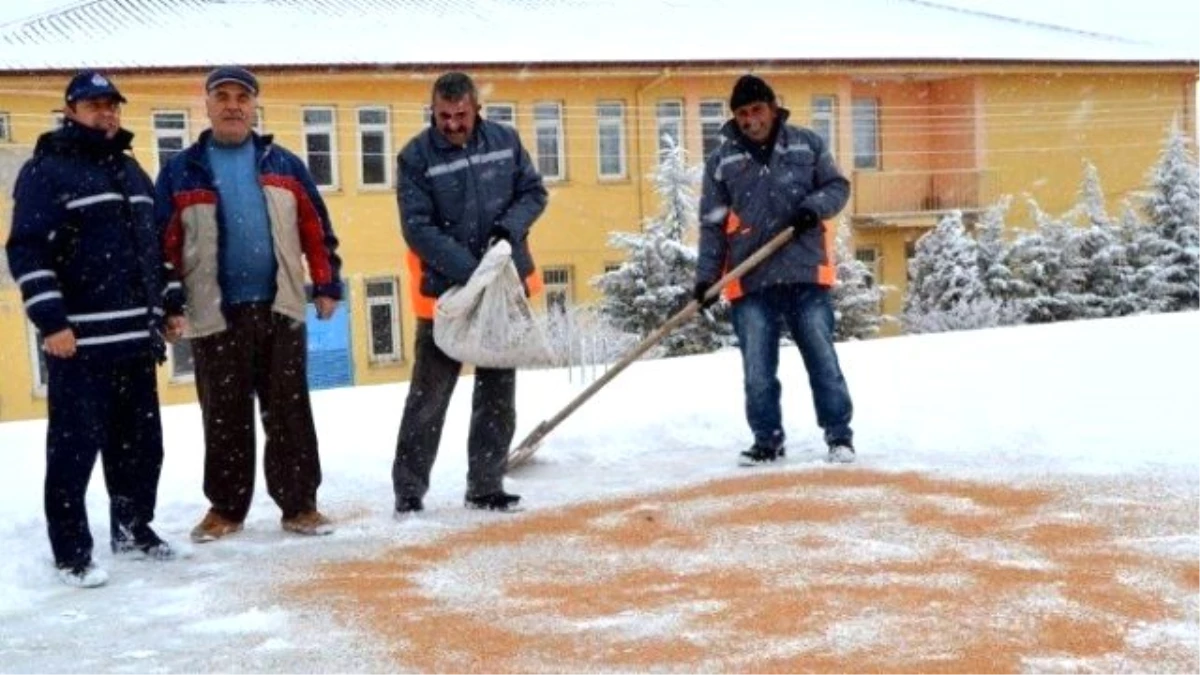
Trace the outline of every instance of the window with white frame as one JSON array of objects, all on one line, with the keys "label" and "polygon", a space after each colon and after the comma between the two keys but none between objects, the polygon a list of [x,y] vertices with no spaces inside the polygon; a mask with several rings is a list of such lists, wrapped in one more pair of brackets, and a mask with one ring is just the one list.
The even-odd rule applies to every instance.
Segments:
[{"label": "window with white frame", "polygon": [[0,142],[7,142],[12,140],[11,121],[10,114],[6,112],[0,112]]},{"label": "window with white frame", "polygon": [[623,178],[627,176],[627,166],[625,150],[625,136],[624,103],[618,101],[598,102],[596,109],[597,123],[598,175],[602,178]]},{"label": "window with white frame", "polygon": [[265,125],[265,114],[263,106],[257,106],[255,110],[254,120],[253,118],[252,128],[255,133],[262,134],[264,133]]},{"label": "window with white frame", "polygon": [[854,164],[855,169],[880,169],[879,105],[877,100],[872,98],[857,98],[852,100],[852,109]]},{"label": "window with white frame", "polygon": [[357,112],[359,148],[360,185],[366,187],[387,187],[391,185],[391,162],[390,113],[386,107],[377,106],[359,108]]},{"label": "window with white frame", "polygon": [[484,106],[484,116],[487,120],[507,125],[515,128],[516,124],[516,108],[515,104],[509,103],[490,103]]},{"label": "window with white frame", "polygon": [[544,268],[542,273],[546,299],[546,307],[548,312],[553,311],[566,312],[572,304],[571,277],[571,267],[550,267]]},{"label": "window with white frame", "polygon": [[336,126],[335,110],[331,107],[304,107],[302,113],[305,159],[310,173],[317,187],[337,187],[337,153],[335,132]]},{"label": "window with white frame", "polygon": [[180,339],[169,345],[171,380],[187,380],[194,377],[195,369],[192,347],[188,339]]},{"label": "window with white frame", "polygon": [[670,145],[682,146],[683,132],[683,102],[676,100],[658,101],[656,108],[656,136],[660,159],[664,156]]},{"label": "window with white frame", "polygon": [[27,321],[27,334],[28,338],[31,370],[33,376],[32,380],[33,394],[37,396],[46,396],[48,380],[48,371],[45,354],[42,348],[42,337],[33,324]]},{"label": "window with white frame", "polygon": [[368,322],[369,322],[369,359],[373,362],[394,362],[402,359],[399,319],[398,282],[395,277],[366,278],[365,284]]},{"label": "window with white frame", "polygon": [[878,279],[879,269],[879,251],[877,247],[857,247],[854,253],[856,260],[863,263],[867,268],[869,276],[866,282],[867,287],[873,287]]},{"label": "window with white frame", "polygon": [[537,155],[537,167],[543,178],[550,180],[560,180],[565,178],[565,165],[563,153],[564,140],[563,135],[562,106],[558,103],[543,102],[534,105],[534,125]]},{"label": "window with white frame", "polygon": [[819,95],[812,98],[810,126],[825,142],[830,153],[836,156],[836,138],[837,134],[836,117],[836,96]]},{"label": "window with white frame", "polygon": [[188,142],[188,120],[186,111],[157,111],[152,113],[152,122],[155,152],[159,171],[163,169],[174,157],[182,153]]},{"label": "window with white frame", "polygon": [[433,117],[432,106],[428,104],[422,105],[422,124],[425,126],[431,126]]},{"label": "window with white frame", "polygon": [[64,126],[66,118],[64,113],[60,112],[54,112],[52,115],[52,129],[56,130],[61,128]]},{"label": "window with white frame", "polygon": [[699,105],[700,131],[701,131],[703,159],[705,159],[720,146],[722,141],[721,130],[727,119],[724,101],[717,99],[701,101]]}]

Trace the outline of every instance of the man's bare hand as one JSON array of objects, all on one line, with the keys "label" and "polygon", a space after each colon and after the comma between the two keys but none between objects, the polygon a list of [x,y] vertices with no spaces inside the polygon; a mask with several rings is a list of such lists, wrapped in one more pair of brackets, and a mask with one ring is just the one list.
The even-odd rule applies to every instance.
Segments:
[{"label": "man's bare hand", "polygon": [[323,320],[327,320],[332,316],[336,309],[338,304],[337,300],[324,296],[317,296],[314,300],[318,319]]},{"label": "man's bare hand", "polygon": [[70,358],[74,356],[76,352],[76,339],[72,329],[66,328],[44,338],[43,344],[43,348],[46,353],[59,358]]},{"label": "man's bare hand", "polygon": [[173,343],[180,339],[187,327],[187,319],[182,315],[168,317],[166,323],[166,331],[164,335],[165,340],[169,343]]}]

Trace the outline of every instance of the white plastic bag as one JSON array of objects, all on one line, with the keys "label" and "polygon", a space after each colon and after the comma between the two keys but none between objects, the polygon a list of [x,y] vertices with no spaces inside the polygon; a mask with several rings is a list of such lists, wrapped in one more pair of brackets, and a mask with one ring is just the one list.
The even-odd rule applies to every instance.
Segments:
[{"label": "white plastic bag", "polygon": [[512,258],[511,245],[505,241],[500,241],[488,249],[476,270],[465,285],[453,287],[438,298],[434,318],[434,341],[440,349],[455,360],[488,368],[511,368],[550,365],[553,360],[542,326],[535,318]]}]

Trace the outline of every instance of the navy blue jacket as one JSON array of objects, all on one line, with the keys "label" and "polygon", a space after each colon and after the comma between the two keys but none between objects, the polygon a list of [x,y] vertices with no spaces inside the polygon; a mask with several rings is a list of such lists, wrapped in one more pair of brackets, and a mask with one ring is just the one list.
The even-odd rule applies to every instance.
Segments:
[{"label": "navy blue jacket", "polygon": [[[517,270],[523,279],[534,273],[534,263],[527,241],[529,229],[547,205],[547,192],[516,132],[508,126],[480,119],[465,147],[456,147],[432,126],[419,133],[405,146],[398,158],[399,187],[397,192],[403,237],[420,262],[419,294],[434,299],[452,286],[467,282],[486,250],[493,227],[500,227],[508,233]],[[424,313],[417,307],[418,317]]]},{"label": "navy blue jacket", "polygon": [[166,355],[162,339],[164,278],[161,238],[154,222],[154,184],[129,153],[132,134],[123,129],[111,140],[104,133],[67,120],[61,129],[41,135],[32,157],[22,168],[15,184],[12,228],[6,247],[10,269],[20,288],[28,317],[44,336],[70,327],[77,338],[77,358],[116,358],[137,353],[152,353],[161,360]]},{"label": "navy blue jacket", "polygon": [[[706,160],[700,208],[700,236],[697,280],[712,283],[725,271],[737,265],[794,222],[802,208],[811,208],[823,221],[833,218],[845,207],[850,195],[850,184],[839,170],[824,141],[812,130],[787,124],[788,110],[780,108],[779,129],[773,146],[760,158],[732,119],[722,128],[723,142]],[[774,285],[804,283],[830,287],[835,281],[834,228],[822,224],[803,233],[726,289],[731,299]]]}]

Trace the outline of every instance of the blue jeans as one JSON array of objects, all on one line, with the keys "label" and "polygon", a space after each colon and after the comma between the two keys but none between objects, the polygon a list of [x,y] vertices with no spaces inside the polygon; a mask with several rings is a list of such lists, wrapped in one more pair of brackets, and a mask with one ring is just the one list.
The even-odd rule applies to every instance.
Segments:
[{"label": "blue jeans", "polygon": [[834,347],[834,315],[829,290],[810,284],[773,285],[733,302],[732,318],[743,360],[746,417],[757,444],[767,446],[780,443],[783,438],[780,382],[777,378],[781,324],[786,324],[799,349],[806,367],[817,419],[827,444],[852,441],[851,423],[853,408],[849,392]]}]

